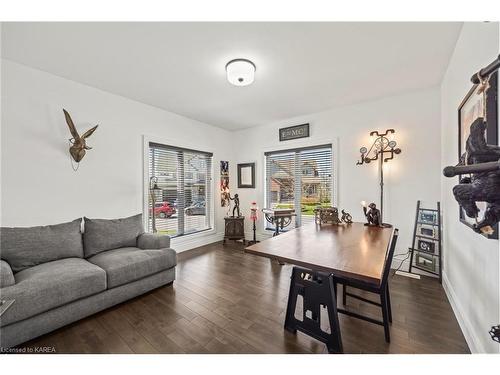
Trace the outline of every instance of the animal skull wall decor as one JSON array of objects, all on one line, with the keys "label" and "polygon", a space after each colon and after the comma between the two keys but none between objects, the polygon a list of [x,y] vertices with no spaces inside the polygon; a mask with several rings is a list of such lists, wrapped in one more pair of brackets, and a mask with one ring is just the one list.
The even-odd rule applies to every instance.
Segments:
[{"label": "animal skull wall decor", "polygon": [[90,150],[92,148],[86,145],[86,139],[97,129],[98,125],[88,130],[80,136],[68,112],[63,108],[64,115],[70,131],[72,138],[69,139],[70,143],[72,144],[69,150],[70,154],[74,161],[78,163],[82,160],[86,153],[86,150]]}]

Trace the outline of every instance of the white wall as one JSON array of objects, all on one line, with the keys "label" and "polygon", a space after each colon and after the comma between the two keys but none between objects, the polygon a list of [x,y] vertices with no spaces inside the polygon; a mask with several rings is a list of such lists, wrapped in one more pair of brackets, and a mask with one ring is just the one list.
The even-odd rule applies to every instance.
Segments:
[{"label": "white wall", "polygon": [[[239,189],[242,207],[246,210],[252,200],[257,200],[259,207],[265,207],[263,187],[264,183],[263,151],[287,147],[291,148],[306,145],[323,144],[333,139],[338,139],[337,161],[338,177],[337,204],[351,213],[356,221],[364,221],[360,200],[379,202],[379,189],[376,163],[360,166],[356,165],[359,155],[359,148],[363,145],[368,146],[370,140],[369,133],[373,130],[384,131],[389,128],[394,128],[397,132],[395,137],[403,152],[385,165],[385,186],[384,221],[391,223],[400,229],[400,238],[398,242],[398,252],[405,252],[411,244],[415,215],[416,201],[420,199],[434,206],[439,199],[440,166],[435,162],[440,160],[440,117],[439,88],[433,88],[309,115],[288,119],[277,123],[235,132],[235,163],[257,162],[257,173],[256,189]],[[310,123],[311,135],[310,139],[278,142],[278,128],[296,124]],[[234,170],[232,184],[236,187],[236,174]],[[259,224],[260,236],[266,235]],[[250,232],[250,223],[247,222],[247,231]]]},{"label": "white wall", "polygon": [[[83,216],[98,218],[111,218],[122,217],[142,212],[143,206],[143,134],[173,140],[179,146],[188,145],[197,149],[214,152],[214,191],[217,192],[218,161],[231,159],[231,152],[228,148],[230,133],[224,130],[90,87],[3,59],[2,66],[1,168],[2,172],[1,221],[3,226],[27,226],[63,222]],[[88,143],[93,149],[87,152],[77,172],[72,171],[68,151],[68,140],[70,136],[62,111],[63,106],[69,111],[81,131],[99,123],[98,130],[89,138]],[[217,234],[192,243],[183,243],[178,239],[176,249],[181,250],[220,239],[223,231],[222,221],[223,213],[215,199]],[[187,235],[182,241],[188,241],[193,238]]]},{"label": "white wall", "polygon": [[[441,190],[444,218],[444,285],[471,350],[475,352],[499,352],[499,345],[492,341],[488,333],[489,329],[500,322],[499,309],[499,241],[484,238],[459,222],[458,215],[458,206],[452,194],[452,188],[457,182],[457,178],[441,178]],[[499,53],[499,36],[498,23],[465,23],[462,30],[441,87],[442,122],[441,127],[441,166],[457,164],[458,159],[458,117],[457,108],[471,86],[470,77],[477,71],[491,62]]]}]

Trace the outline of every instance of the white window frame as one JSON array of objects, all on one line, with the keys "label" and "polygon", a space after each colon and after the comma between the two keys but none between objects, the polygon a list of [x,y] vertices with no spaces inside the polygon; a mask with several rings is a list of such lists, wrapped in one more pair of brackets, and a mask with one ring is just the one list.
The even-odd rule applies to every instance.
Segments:
[{"label": "white window frame", "polygon": [[[267,203],[266,199],[267,185],[268,182],[266,178],[267,174],[266,163],[266,153],[271,152],[277,152],[302,148],[315,147],[319,145],[331,145],[332,149],[332,172],[333,174],[331,190],[333,206],[338,207],[340,199],[338,185],[338,167],[339,163],[338,142],[338,138],[327,139],[309,138],[304,141],[291,141],[281,142],[271,146],[261,149],[261,158],[263,167],[262,169],[261,176],[263,183],[262,200],[264,208]],[[271,232],[267,228],[267,222],[264,218],[262,221],[261,227],[263,231],[262,233],[267,233]],[[269,234],[270,237],[273,234]]]},{"label": "white window frame", "polygon": [[216,209],[215,202],[215,192],[217,187],[217,183],[214,178],[214,166],[216,158],[216,154],[211,148],[200,145],[190,144],[190,143],[174,139],[170,139],[148,135],[143,135],[143,222],[144,228],[148,228],[149,202],[149,188],[150,180],[149,171],[149,144],[154,143],[182,148],[192,150],[198,150],[202,152],[212,153],[212,159],[211,168],[208,172],[209,176],[212,181],[212,185],[211,189],[212,193],[210,197],[206,198],[210,200],[210,204],[212,208],[209,213],[210,217],[211,228],[197,232],[185,234],[181,236],[171,238],[173,244],[182,244],[186,242],[189,242],[196,238],[203,237],[215,234],[217,231],[217,224],[215,220],[215,213]]}]

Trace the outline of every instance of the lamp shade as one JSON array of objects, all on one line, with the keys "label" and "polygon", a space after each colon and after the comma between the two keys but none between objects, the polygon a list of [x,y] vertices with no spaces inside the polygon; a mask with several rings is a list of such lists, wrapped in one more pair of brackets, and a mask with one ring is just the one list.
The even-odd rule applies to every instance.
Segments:
[{"label": "lamp shade", "polygon": [[255,76],[256,67],[250,60],[244,59],[235,59],[227,63],[226,68],[227,80],[232,84],[236,86],[245,86],[249,85],[254,82]]},{"label": "lamp shade", "polygon": [[257,219],[257,215],[258,207],[256,202],[252,202],[250,206],[250,220],[252,221],[256,221]]}]

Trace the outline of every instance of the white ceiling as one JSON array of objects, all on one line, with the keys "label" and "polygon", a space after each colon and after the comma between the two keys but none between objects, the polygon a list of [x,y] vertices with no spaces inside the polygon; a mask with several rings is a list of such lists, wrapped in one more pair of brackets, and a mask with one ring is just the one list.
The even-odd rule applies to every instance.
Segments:
[{"label": "white ceiling", "polygon": [[[4,23],[2,33],[2,56],[8,59],[201,121],[232,130],[265,124],[287,118],[439,84],[443,76],[461,27],[461,23]],[[255,83],[246,87],[235,87],[226,82],[224,66],[233,58],[246,58],[252,60],[257,67]]]}]

